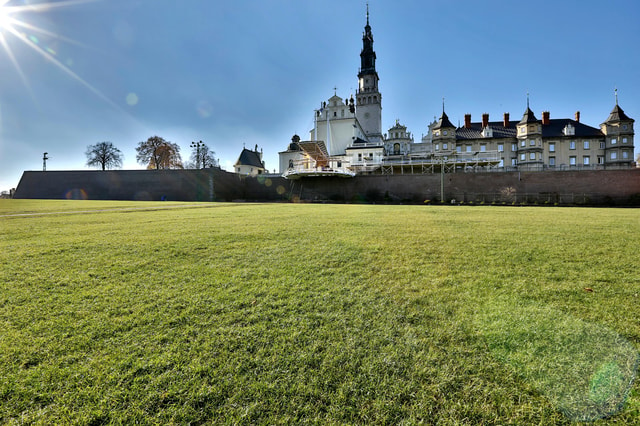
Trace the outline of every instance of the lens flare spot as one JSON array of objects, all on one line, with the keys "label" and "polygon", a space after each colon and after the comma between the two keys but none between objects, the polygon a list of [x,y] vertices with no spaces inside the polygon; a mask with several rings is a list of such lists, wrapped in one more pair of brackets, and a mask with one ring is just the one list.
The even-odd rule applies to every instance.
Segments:
[{"label": "lens flare spot", "polygon": [[266,187],[270,187],[272,186],[272,182],[271,179],[267,178],[264,183]]},{"label": "lens flare spot", "polygon": [[75,188],[68,190],[65,195],[66,200],[87,200],[88,196],[87,192],[83,189],[79,188]]},{"label": "lens flare spot", "polygon": [[138,96],[134,93],[129,93],[126,97],[126,103],[131,106],[134,106],[138,104],[139,100]]},{"label": "lens flare spot", "polygon": [[29,35],[28,37],[30,41],[34,43],[35,44],[39,44],[39,40],[36,36],[32,35]]},{"label": "lens flare spot", "polygon": [[278,187],[277,185],[276,191],[279,195],[283,195],[286,191],[286,190],[283,185],[279,185]]},{"label": "lens flare spot", "polygon": [[624,389],[625,385],[625,375],[616,362],[607,362],[602,365],[591,377],[589,389],[591,399],[598,404],[605,404],[612,398],[619,398],[620,391]]},{"label": "lens flare spot", "polygon": [[56,51],[49,47],[48,46],[45,50],[50,54],[55,56],[57,53]]},{"label": "lens flare spot", "polygon": [[207,118],[211,117],[213,112],[213,108],[209,102],[205,101],[199,101],[197,105],[196,110],[198,114],[201,118]]}]

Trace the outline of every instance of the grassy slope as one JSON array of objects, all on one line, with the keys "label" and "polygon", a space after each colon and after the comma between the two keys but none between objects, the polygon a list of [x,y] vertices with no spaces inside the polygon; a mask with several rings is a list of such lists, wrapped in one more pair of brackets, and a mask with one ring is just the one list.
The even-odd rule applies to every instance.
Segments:
[{"label": "grassy slope", "polygon": [[[182,208],[0,218],[0,418],[0,422],[71,423],[198,423],[207,421],[257,423],[315,422],[320,423],[553,424],[566,423],[578,412],[591,413],[588,405],[623,400],[625,380],[633,375],[635,354],[640,346],[640,280],[637,270],[637,249],[640,245],[639,210],[531,208],[323,205],[192,204]],[[0,202],[0,215],[26,211],[59,211],[164,206],[160,203],[34,202],[11,200]],[[640,397],[636,383],[621,413],[598,423],[639,421]],[[604,376],[609,386],[593,388]]]}]

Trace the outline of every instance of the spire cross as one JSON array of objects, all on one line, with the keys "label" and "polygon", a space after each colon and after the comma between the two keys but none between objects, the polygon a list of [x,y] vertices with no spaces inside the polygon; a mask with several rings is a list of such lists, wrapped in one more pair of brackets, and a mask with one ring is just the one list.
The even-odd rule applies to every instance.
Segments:
[{"label": "spire cross", "polygon": [[527,109],[531,108],[529,106],[529,92],[527,92]]},{"label": "spire cross", "polygon": [[367,22],[367,26],[369,26],[369,3],[367,2],[366,6]]},{"label": "spire cross", "polygon": [[334,96],[337,96],[337,87],[334,86]]}]

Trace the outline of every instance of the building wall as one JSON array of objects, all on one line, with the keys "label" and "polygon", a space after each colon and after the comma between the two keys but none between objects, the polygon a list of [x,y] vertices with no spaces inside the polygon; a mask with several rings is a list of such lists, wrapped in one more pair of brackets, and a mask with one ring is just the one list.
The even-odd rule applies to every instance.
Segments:
[{"label": "building wall", "polygon": [[365,175],[352,178],[306,178],[290,181],[278,176],[245,177],[217,169],[192,170],[75,171],[24,172],[14,198],[49,199],[135,200],[224,201],[244,200],[253,201],[276,201],[295,200],[310,201],[381,202],[385,201],[422,203],[426,200],[440,200],[441,183],[444,183],[445,201],[455,200],[465,202],[519,201],[590,204],[604,203],[631,204],[640,202],[640,169],[587,171],[462,173],[413,175]]}]

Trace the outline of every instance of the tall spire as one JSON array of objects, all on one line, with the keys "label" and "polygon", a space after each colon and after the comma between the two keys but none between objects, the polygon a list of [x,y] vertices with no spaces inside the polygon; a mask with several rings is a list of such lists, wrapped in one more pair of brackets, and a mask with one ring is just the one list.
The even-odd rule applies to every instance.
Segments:
[{"label": "tall spire", "polygon": [[615,93],[615,104],[618,105],[618,93],[617,86],[614,91]]},{"label": "tall spire", "polygon": [[373,48],[373,42],[374,42],[370,24],[369,6],[367,2],[366,20],[366,24],[363,35],[363,47],[360,55],[361,57],[361,66],[359,76],[359,78],[365,75],[375,74],[376,72],[375,66],[376,54]]},{"label": "tall spire", "polygon": [[370,26],[369,23],[369,4],[367,1],[366,8],[366,26]]}]

